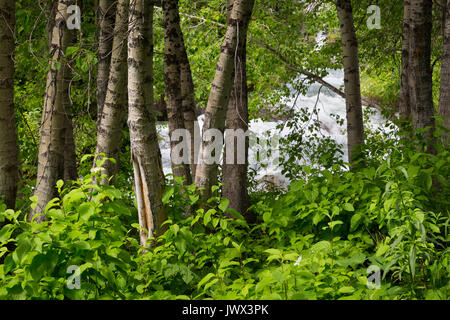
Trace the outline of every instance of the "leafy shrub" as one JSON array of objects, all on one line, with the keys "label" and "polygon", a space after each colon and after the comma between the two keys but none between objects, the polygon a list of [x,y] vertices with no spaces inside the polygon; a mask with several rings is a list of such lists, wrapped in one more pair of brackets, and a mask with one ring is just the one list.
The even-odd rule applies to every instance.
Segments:
[{"label": "leafy shrub", "polygon": [[[388,157],[373,159],[373,165],[350,172],[322,170],[304,180],[293,181],[285,193],[255,195],[252,210],[257,213],[258,223],[249,226],[241,215],[228,207],[228,200],[219,196],[220,186],[213,186],[215,196],[208,201],[208,209],[197,208],[198,193],[194,185],[181,187],[181,181],[168,185],[163,200],[168,209],[167,231],[158,239],[156,248],[144,248],[139,245],[136,208],[126,193],[112,186],[100,186],[91,182],[97,171],[70,185],[57,184],[58,196],[49,203],[45,211],[48,220],[40,224],[24,221],[22,212],[0,208],[0,223],[5,224],[0,231],[0,278],[0,299],[449,299],[448,200],[449,150],[440,150],[435,156],[406,149],[393,149]],[[81,289],[68,289],[67,282],[71,275],[68,267],[78,266]],[[368,286],[373,268],[380,270],[378,286]]]}]

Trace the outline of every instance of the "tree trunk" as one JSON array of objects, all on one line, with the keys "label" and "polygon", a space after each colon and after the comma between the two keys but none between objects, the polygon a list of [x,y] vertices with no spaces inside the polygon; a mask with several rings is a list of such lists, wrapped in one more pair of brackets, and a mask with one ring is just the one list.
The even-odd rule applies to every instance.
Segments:
[{"label": "tree trunk", "polygon": [[179,22],[176,27],[178,31],[181,44],[180,47],[180,77],[182,101],[182,107],[184,126],[188,131],[191,137],[190,146],[190,163],[192,179],[193,181],[195,179],[196,171],[197,156],[196,152],[198,149],[196,145],[199,142],[195,140],[195,135],[199,133],[200,130],[197,118],[194,85],[190,65],[185,45],[183,34]]},{"label": "tree trunk", "polygon": [[355,167],[357,161],[362,160],[362,156],[360,150],[364,142],[364,133],[360,84],[359,62],[358,55],[358,42],[356,36],[353,20],[353,12],[350,0],[337,0],[337,8],[340,25],[342,41],[344,76],[346,103],[347,130],[348,140],[348,147],[349,161],[352,167]]},{"label": "tree trunk", "polygon": [[[146,246],[149,238],[155,236],[159,236],[164,230],[161,225],[167,218],[167,214],[162,202],[162,197],[165,185],[158,139],[155,122],[155,116],[152,110],[153,101],[152,78],[152,68],[146,64],[148,57],[145,51],[144,42],[152,43],[152,26],[153,6],[148,4],[144,7],[145,0],[130,0],[128,39],[128,103],[129,107],[128,124],[130,130],[131,156],[134,172],[134,187],[141,230],[140,235],[141,245]],[[146,12],[145,16],[149,19],[144,20],[144,9]]]},{"label": "tree trunk", "polygon": [[65,130],[64,153],[64,172],[63,177],[64,181],[76,180],[78,176],[76,162],[75,142],[74,138],[72,120],[72,114],[70,106],[68,110],[65,115]]},{"label": "tree trunk", "polygon": [[[206,201],[211,195],[211,188],[217,181],[218,163],[211,163],[207,160],[211,158],[211,153],[208,147],[213,143],[206,138],[205,132],[210,129],[217,129],[223,133],[227,108],[233,83],[233,78],[235,63],[235,56],[238,34],[242,36],[242,26],[247,25],[250,19],[254,3],[254,0],[235,0],[231,14],[227,22],[227,29],[218,62],[216,66],[216,71],[205,112],[205,119],[203,127],[203,136],[200,148],[195,183],[200,189],[202,201]],[[223,144],[223,141],[218,142]]]},{"label": "tree trunk", "polygon": [[409,76],[409,63],[410,29],[410,0],[404,0],[403,22],[402,41],[402,63],[401,80],[401,84],[399,100],[399,118],[404,122],[409,121],[411,116],[411,105],[410,100],[408,80]]},{"label": "tree trunk", "polygon": [[[444,39],[442,59],[440,91],[439,106],[438,110],[440,115],[443,119],[444,123],[443,124],[446,129],[450,131],[450,17],[450,0],[444,0],[445,5],[444,10],[445,20],[444,18],[445,24],[443,25],[444,31]],[[445,145],[449,145],[450,141],[448,132],[443,134],[442,141]]]},{"label": "tree trunk", "polygon": [[[40,133],[40,139],[38,161],[38,170],[34,195],[38,197],[38,205],[29,213],[29,221],[37,214],[43,213],[46,205],[55,195],[56,190],[55,185],[58,179],[64,178],[64,157],[66,125],[65,106],[66,102],[64,100],[67,96],[67,86],[65,79],[68,67],[64,61],[65,51],[72,38],[69,31],[66,26],[67,12],[67,7],[74,4],[74,0],[59,0],[56,12],[55,23],[52,32],[50,70],[48,71],[46,88]],[[35,220],[39,222],[44,221],[44,216],[40,215]]]},{"label": "tree trunk", "polygon": [[[112,158],[116,160],[116,164],[107,161],[102,165],[103,169],[102,174],[106,174],[109,177],[117,174],[118,170],[120,146],[122,135],[123,119],[126,113],[126,101],[127,47],[128,15],[128,4],[129,0],[119,0],[117,4],[116,19],[114,29],[114,36],[108,84],[103,110],[98,128],[96,154],[98,159],[103,158],[98,154],[103,153],[108,158]],[[109,181],[105,179],[100,184],[105,184]],[[93,165],[96,166],[96,160]]]},{"label": "tree trunk", "polygon": [[[249,207],[249,203],[247,185],[248,151],[249,142],[246,136],[244,142],[244,149],[239,148],[239,138],[225,134],[225,142],[226,140],[224,161],[222,169],[222,196],[229,200],[229,207],[244,215],[249,222],[252,218],[247,211]],[[239,36],[237,48],[237,54],[235,63],[234,82],[228,106],[226,118],[226,129],[238,133],[244,134],[248,129],[248,94],[246,70],[246,47],[248,23],[242,25],[239,31]],[[229,0],[228,5],[230,9],[232,7],[234,0]],[[244,161],[240,161],[242,157],[238,153],[244,152]],[[228,148],[232,145],[233,148]],[[233,138],[232,144],[230,143]]]},{"label": "tree trunk", "polygon": [[[72,79],[72,70],[69,64],[71,62],[67,61],[62,66],[63,71],[62,96],[61,100],[64,108],[64,123],[65,129],[64,138],[64,170],[63,177],[64,181],[75,180],[77,179],[78,173],[77,175],[75,140],[72,119],[72,109],[70,95],[70,83]],[[67,30],[67,45],[73,45],[76,41],[76,36],[74,31]]]},{"label": "tree trunk", "polygon": [[411,5],[410,22],[410,30],[411,34],[410,43],[410,74],[409,79],[411,106],[412,124],[415,131],[430,127],[429,131],[423,134],[428,152],[434,152],[433,142],[434,120],[434,110],[432,92],[431,48],[432,16],[432,2],[428,0],[410,0]]},{"label": "tree trunk", "polygon": [[99,3],[100,32],[98,46],[98,60],[97,83],[97,95],[98,119],[100,119],[103,111],[107,90],[110,68],[110,64],[112,53],[113,42],[114,32],[113,34],[115,13],[114,0],[100,0]]},{"label": "tree trunk", "polygon": [[14,48],[15,13],[14,0],[0,0],[0,10],[1,14],[0,23],[0,131],[2,136],[0,140],[0,198],[4,201],[8,208],[14,209],[18,182],[18,153],[17,138],[14,111]]},{"label": "tree trunk", "polygon": [[[190,170],[189,161],[184,161],[183,157],[179,155],[175,156],[175,148],[180,142],[174,139],[173,134],[175,130],[185,130],[182,106],[181,77],[181,52],[184,48],[180,39],[180,19],[178,9],[178,0],[163,0],[164,49],[164,78],[168,120],[170,142],[172,154],[172,167],[173,177],[184,177],[186,184],[191,184],[192,180]],[[188,160],[190,156],[190,150],[183,150],[183,152],[188,152]],[[181,164],[173,160],[175,159],[182,159]],[[183,140],[187,138],[184,134]]]}]

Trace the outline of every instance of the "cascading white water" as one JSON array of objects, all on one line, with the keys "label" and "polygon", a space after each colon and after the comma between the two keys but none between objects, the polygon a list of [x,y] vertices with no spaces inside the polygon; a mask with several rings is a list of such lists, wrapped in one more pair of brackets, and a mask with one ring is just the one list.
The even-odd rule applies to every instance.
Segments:
[{"label": "cascading white water", "polygon": [[[321,123],[322,133],[329,136],[339,144],[343,146],[343,160],[348,162],[348,157],[346,127],[346,107],[344,99],[330,90],[314,82],[309,88],[305,95],[299,95],[295,98],[287,97],[282,101],[283,104],[294,107],[292,108],[299,113],[301,108],[305,108],[310,113],[316,106],[318,113],[318,118]],[[263,169],[256,160],[256,153],[264,146],[250,146],[249,153],[249,167],[257,171],[256,180],[261,179],[266,176],[276,177],[285,187],[289,182],[281,173],[281,168],[277,164],[275,157],[278,157],[276,153],[272,154],[271,158],[264,160],[269,165]],[[269,131],[271,136],[278,137],[286,136],[290,132],[288,128],[281,130],[276,128],[281,121],[276,122],[272,121],[263,121],[259,119],[250,120],[249,127],[249,131],[259,137],[266,137]],[[167,174],[171,173],[170,148],[167,125],[158,124],[158,131],[161,138],[160,145],[162,157],[164,173]],[[373,108],[365,125],[375,129],[384,126],[387,121],[380,111]],[[339,89],[343,85],[344,77],[342,70],[328,70],[328,75],[323,79]],[[201,129],[203,124],[204,114],[197,118]],[[335,115],[344,120],[342,125],[338,124]]]}]

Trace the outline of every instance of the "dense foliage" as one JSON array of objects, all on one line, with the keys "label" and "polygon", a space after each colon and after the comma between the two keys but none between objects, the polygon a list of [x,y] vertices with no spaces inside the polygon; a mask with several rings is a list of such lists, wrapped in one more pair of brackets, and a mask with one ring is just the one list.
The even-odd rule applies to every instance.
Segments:
[{"label": "dense foliage", "polygon": [[[39,133],[49,54],[47,24],[51,1],[39,1],[40,10],[36,10],[36,0],[16,1],[15,74],[14,89],[20,164],[20,181],[15,209],[9,209],[0,201],[0,299],[443,299],[450,299],[449,205],[450,150],[438,144],[436,154],[427,152],[422,142],[399,130],[400,126],[389,121],[387,131],[367,129],[363,163],[352,171],[343,160],[344,147],[322,133],[316,109],[290,114],[278,126],[290,129],[290,134],[280,139],[282,173],[291,181],[286,190],[277,186],[262,188],[254,178],[257,172],[248,172],[251,210],[256,219],[250,223],[228,206],[229,201],[221,196],[221,184],[213,187],[214,196],[203,209],[199,205],[199,192],[194,185],[185,186],[168,176],[163,201],[168,209],[167,231],[155,241],[156,247],[142,247],[139,243],[139,224],[133,187],[129,132],[124,128],[120,151],[119,172],[114,178],[114,186],[96,184],[102,179],[99,167],[111,159],[102,159],[93,170],[92,161],[96,146],[97,108],[96,80],[98,21],[90,1],[81,1],[83,24],[76,43],[67,49],[67,57],[73,67],[70,93],[79,178],[75,181],[57,183],[58,196],[48,203],[45,213],[48,219],[40,224],[25,219],[38,200],[32,196],[36,182]],[[290,1],[260,0],[256,3],[248,34],[247,58],[250,119],[277,117],[277,109],[261,112],[261,108],[274,105],[285,107],[281,99],[307,92],[314,81],[302,74],[302,69],[324,78],[329,71],[342,68],[342,55],[337,15],[333,1]],[[365,29],[366,9],[373,1],[353,1],[361,65],[361,93],[376,99],[388,119],[394,119],[400,90],[402,1],[380,1],[382,29]],[[201,109],[206,106],[226,25],[226,6],[223,0],[193,1],[179,0],[180,16],[195,87],[196,102]],[[154,78],[155,102],[164,96],[164,36],[162,8],[156,7],[154,15]],[[441,11],[433,11],[433,99],[438,105],[442,44]],[[435,135],[438,140],[443,131],[439,121]],[[318,34],[327,38],[321,46],[316,41]],[[73,288],[75,277],[80,278],[80,288]],[[342,125],[343,119],[337,118],[335,122]]]},{"label": "dense foliage", "polygon": [[[252,209],[257,215],[257,223],[249,225],[238,213],[227,208],[228,200],[217,197],[210,199],[210,210],[199,209],[187,218],[183,216],[186,206],[194,206],[198,198],[194,185],[183,188],[168,186],[163,200],[170,208],[167,232],[158,239],[158,247],[151,249],[140,247],[137,238],[138,225],[132,197],[112,186],[99,186],[92,183],[92,177],[99,174],[97,170],[69,186],[58,183],[59,197],[48,204],[46,211],[49,220],[40,224],[25,222],[23,212],[2,209],[0,221],[11,222],[0,230],[1,253],[4,263],[0,265],[0,298],[39,299],[275,299],[449,299],[449,214],[449,150],[442,150],[436,155],[415,152],[395,143],[396,148],[384,159],[374,159],[372,165],[353,172],[342,170],[315,170],[303,165],[307,178],[292,182],[287,191],[253,194]],[[68,289],[67,282],[73,265],[79,267],[81,289]],[[367,280],[373,270],[380,270],[380,287]],[[234,218],[227,218],[223,212],[229,212]]]}]

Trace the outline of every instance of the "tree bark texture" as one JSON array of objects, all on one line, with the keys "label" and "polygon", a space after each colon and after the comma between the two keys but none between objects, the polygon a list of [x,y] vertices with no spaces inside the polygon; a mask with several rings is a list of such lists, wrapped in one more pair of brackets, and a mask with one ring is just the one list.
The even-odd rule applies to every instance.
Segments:
[{"label": "tree bark texture", "polygon": [[98,8],[99,12],[100,30],[98,46],[98,58],[97,81],[97,96],[98,116],[99,120],[103,111],[107,90],[108,83],[109,79],[110,65],[112,53],[114,33],[113,32],[114,28],[115,10],[115,1],[111,0],[99,0]]},{"label": "tree bark texture", "polygon": [[[233,137],[234,141],[232,151],[226,148],[232,144],[226,143],[225,150],[225,160],[222,167],[222,197],[229,199],[229,207],[244,215],[247,220],[253,220],[248,212],[249,204],[247,185],[248,153],[248,148],[249,144],[248,137],[245,137],[245,149],[241,151],[238,147],[238,139]],[[234,82],[227,110],[226,121],[226,129],[237,130],[241,130],[246,133],[248,129],[248,94],[246,68],[246,49],[248,22],[247,23],[243,24],[239,31],[235,62]],[[239,163],[238,152],[245,152],[245,159],[244,163]],[[234,155],[232,163],[228,163],[227,158],[229,152]],[[234,0],[228,0],[228,8],[232,8]]]},{"label": "tree bark texture", "polygon": [[[236,54],[236,48],[239,30],[239,36],[242,35],[242,26],[247,25],[250,19],[254,3],[254,0],[235,0],[230,16],[227,22],[227,29],[220,53],[219,59],[216,66],[216,70],[205,112],[205,120],[203,126],[203,136],[208,129],[214,128],[223,132],[225,125],[225,119],[231,91],[233,84],[233,78]],[[208,146],[212,143],[202,138],[199,154],[199,162],[196,170],[195,183],[200,190],[202,201],[206,201],[211,195],[211,188],[217,181],[218,163],[207,164],[206,160],[211,156],[208,153]]]},{"label": "tree bark texture", "polygon": [[15,9],[13,0],[0,0],[0,132],[2,136],[0,140],[0,197],[9,208],[14,209],[17,190],[18,178],[18,153],[17,138],[14,111],[14,51]]},{"label": "tree bark texture", "polygon": [[350,0],[337,0],[337,8],[340,25],[342,42],[344,73],[344,80],[346,100],[346,111],[347,125],[348,145],[349,161],[352,167],[354,166],[356,161],[361,160],[361,156],[360,149],[364,143],[364,133],[360,84],[359,62],[358,55],[358,43],[355,31],[353,17],[353,12]]},{"label": "tree bark texture", "polygon": [[411,107],[408,81],[409,75],[409,64],[410,30],[410,0],[404,0],[403,18],[402,43],[402,55],[401,84],[399,100],[399,114],[400,120],[405,121],[410,120],[411,114]]},{"label": "tree bark texture", "polygon": [[190,64],[187,53],[183,35],[180,25],[178,23],[177,28],[179,34],[179,38],[181,42],[180,55],[180,77],[182,101],[182,107],[184,126],[190,134],[191,139],[190,144],[191,147],[190,152],[190,163],[192,179],[195,180],[197,159],[198,155],[196,153],[197,147],[194,146],[197,144],[195,137],[196,132],[201,132],[197,121],[197,117],[194,86]]},{"label": "tree bark texture", "polygon": [[[67,7],[74,4],[74,0],[60,0],[57,7],[54,28],[53,26],[52,33],[50,69],[47,75],[47,79],[40,133],[40,139],[38,159],[38,170],[34,195],[38,197],[38,203],[36,207],[32,209],[28,218],[30,220],[37,214],[43,214],[46,205],[55,195],[56,189],[55,187],[57,180],[64,177],[64,168],[66,132],[67,123],[66,114],[69,106],[67,87],[67,74],[70,70],[64,60],[66,48],[73,38],[72,34],[67,28],[66,23],[67,15]],[[35,220],[39,222],[44,221],[44,215],[39,215]]]},{"label": "tree bark texture", "polygon": [[[99,154],[103,153],[108,158],[112,158],[116,160],[115,164],[109,161],[104,162],[103,166],[102,174],[106,174],[109,177],[118,173],[120,145],[122,135],[123,119],[126,113],[126,107],[127,103],[126,98],[127,68],[127,44],[128,16],[129,0],[119,0],[117,4],[116,19],[114,29],[114,37],[112,50],[108,84],[103,110],[99,122],[97,137],[96,158],[99,159],[103,158]],[[109,181],[105,179],[99,183],[105,184]]]},{"label": "tree bark texture", "polygon": [[[172,152],[174,152],[174,147],[180,142],[172,139],[173,132],[178,129],[185,130],[185,123],[183,118],[181,82],[181,52],[184,48],[180,39],[180,19],[178,9],[178,0],[163,0],[164,48],[164,79],[169,131],[170,143]],[[174,177],[184,177],[186,185],[192,183],[189,163],[175,163],[172,156],[172,171]]]},{"label": "tree bark texture", "polygon": [[[444,0],[445,6],[444,8],[445,12],[445,22],[443,26],[444,38],[442,61],[441,72],[440,94],[438,111],[440,116],[443,118],[443,124],[446,129],[450,131],[450,0]],[[444,144],[448,146],[450,142],[449,134],[445,132],[442,139]]]},{"label": "tree bark texture", "polygon": [[423,135],[427,146],[427,151],[433,152],[433,148],[434,114],[432,91],[431,49],[432,15],[432,2],[428,0],[410,0],[411,7],[410,20],[410,30],[411,34],[410,43],[410,70],[409,79],[411,106],[411,112],[413,128],[416,131],[428,127],[432,127],[429,131]]},{"label": "tree bark texture", "polygon": [[[164,177],[162,169],[161,153],[159,147],[154,115],[152,111],[153,100],[151,87],[152,71],[146,64],[147,57],[144,46],[145,40],[152,44],[151,30],[153,6],[148,4],[143,0],[130,0],[129,13],[128,46],[128,104],[129,108],[128,123],[130,131],[131,157],[134,173],[134,186],[140,225],[141,229],[140,236],[141,245],[146,246],[148,238],[159,235],[165,230],[160,226],[167,218],[167,214],[162,202],[162,197],[164,190]],[[147,22],[143,19],[147,16]],[[147,33],[146,31],[145,24],[147,24]],[[148,10],[146,14],[143,13]]]}]

